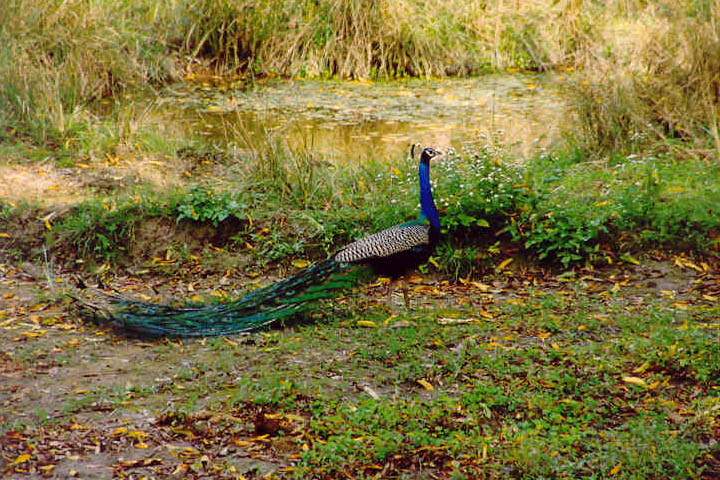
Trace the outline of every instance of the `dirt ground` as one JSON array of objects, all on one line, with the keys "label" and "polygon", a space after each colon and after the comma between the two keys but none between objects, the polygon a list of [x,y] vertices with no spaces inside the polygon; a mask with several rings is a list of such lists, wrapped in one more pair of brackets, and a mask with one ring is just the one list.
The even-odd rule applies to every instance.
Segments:
[{"label": "dirt ground", "polygon": [[[291,365],[340,398],[387,396],[392,391],[377,384],[374,371],[338,370],[351,348],[355,326],[350,324],[348,311],[387,310],[384,328],[401,328],[410,324],[399,292],[388,305],[382,281],[335,302],[321,319],[305,319],[314,325],[314,335],[340,335],[331,331],[340,329],[346,337],[316,345],[292,344],[303,322],[278,325],[263,333],[197,341],[131,339],[109,328],[82,321],[64,293],[76,289],[78,274],[29,265],[0,265],[0,425],[0,469],[7,478],[149,478],[171,476],[242,478],[289,475],[311,441],[304,438],[310,417],[307,411],[277,410],[243,401],[233,408],[220,408],[217,403],[227,401],[230,386],[263,380],[275,364]],[[720,301],[720,264],[680,256],[660,256],[642,259],[639,265],[629,264],[562,274],[521,266],[492,273],[480,282],[452,283],[417,274],[409,278],[413,311],[450,311],[437,319],[441,326],[492,320],[498,306],[531,297],[539,291],[599,298],[618,296],[631,305],[663,300],[681,309],[699,303],[711,307]],[[106,277],[108,285],[127,294],[148,300],[236,293],[238,280],[218,274],[196,275],[178,277],[133,275]]]}]

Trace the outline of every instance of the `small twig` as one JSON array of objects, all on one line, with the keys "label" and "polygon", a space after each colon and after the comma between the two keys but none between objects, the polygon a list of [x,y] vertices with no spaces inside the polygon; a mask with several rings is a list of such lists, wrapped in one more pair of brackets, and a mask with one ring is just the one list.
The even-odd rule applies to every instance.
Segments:
[{"label": "small twig", "polygon": [[56,287],[56,281],[53,273],[50,267],[51,263],[48,257],[47,245],[43,245],[44,265],[46,279],[49,287],[52,292],[55,293]]}]

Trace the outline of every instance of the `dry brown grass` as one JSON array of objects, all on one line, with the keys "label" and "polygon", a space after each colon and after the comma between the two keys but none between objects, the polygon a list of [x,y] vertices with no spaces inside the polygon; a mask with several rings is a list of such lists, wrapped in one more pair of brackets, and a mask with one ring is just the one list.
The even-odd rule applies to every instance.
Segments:
[{"label": "dry brown grass", "polygon": [[370,2],[359,0],[332,0],[283,2],[276,0],[249,2],[245,0],[190,0],[186,10],[189,23],[186,38],[188,50],[212,61],[218,66],[280,73],[284,75],[337,76],[344,78],[390,77],[399,75],[424,76],[461,75],[511,67],[539,70],[573,61],[575,51],[587,35],[590,24],[582,19],[585,11],[582,1],[498,0],[488,1],[466,0],[381,0]]},{"label": "dry brown grass", "polygon": [[599,35],[585,52],[580,64],[582,68],[574,92],[580,123],[579,137],[587,148],[602,151],[624,151],[652,146],[684,153],[717,156],[720,152],[718,121],[720,110],[720,0],[698,1],[686,0],[659,2],[624,2],[628,14],[608,19]]},{"label": "dry brown grass", "polygon": [[506,69],[544,70],[558,67],[580,70],[573,92],[580,122],[572,133],[587,148],[598,151],[630,150],[645,145],[681,145],[684,150],[716,155],[720,149],[718,122],[720,55],[720,0],[611,0],[604,3],[584,0],[340,0],[169,0],[161,3],[149,0],[89,1],[85,0],[5,0],[0,11],[0,137],[30,136],[34,141],[57,146],[83,136],[82,131],[96,127],[98,110],[91,108],[101,98],[116,101],[125,92],[161,83],[173,77],[179,63],[209,67],[217,71],[294,76],[350,78],[467,75]]},{"label": "dry brown grass", "polygon": [[62,137],[65,133],[86,123],[88,112],[84,107],[97,99],[118,95],[130,87],[137,88],[168,79],[173,66],[164,46],[166,36],[154,27],[160,22],[158,11],[152,9],[153,2],[138,0],[123,2],[98,2],[78,0],[4,0],[0,16],[0,125],[12,125],[40,140]]}]

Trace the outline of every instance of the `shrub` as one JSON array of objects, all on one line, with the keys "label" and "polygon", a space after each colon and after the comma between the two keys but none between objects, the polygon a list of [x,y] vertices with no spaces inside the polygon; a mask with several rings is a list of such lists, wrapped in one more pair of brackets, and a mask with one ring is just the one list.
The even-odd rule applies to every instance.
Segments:
[{"label": "shrub", "polygon": [[72,246],[77,252],[80,257],[97,258],[103,260],[115,261],[122,257],[132,240],[137,223],[148,213],[141,202],[130,200],[113,201],[89,200],[78,205],[56,225],[51,234],[51,243],[63,246]]},{"label": "shrub", "polygon": [[235,196],[227,192],[218,193],[213,191],[206,187],[196,186],[191,188],[189,192],[180,198],[174,208],[177,213],[177,221],[188,220],[202,222],[208,222],[216,226],[231,216],[239,219],[243,218],[243,213],[244,206]]}]

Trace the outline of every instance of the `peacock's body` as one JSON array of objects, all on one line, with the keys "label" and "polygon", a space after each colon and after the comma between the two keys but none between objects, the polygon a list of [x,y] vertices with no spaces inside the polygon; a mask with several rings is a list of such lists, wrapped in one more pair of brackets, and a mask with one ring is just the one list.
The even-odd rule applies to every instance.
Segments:
[{"label": "peacock's body", "polygon": [[[421,211],[418,219],[392,227],[348,244],[328,259],[312,266],[291,277],[252,292],[237,300],[223,304],[181,307],[135,301],[117,297],[110,297],[111,307],[102,311],[100,317],[127,331],[141,335],[190,337],[234,334],[253,330],[306,310],[318,300],[335,297],[340,291],[356,285],[364,270],[358,266],[368,266],[376,273],[388,276],[396,276],[427,261],[439,239],[441,223],[433,198],[430,177],[430,160],[440,153],[429,146],[420,154],[419,177]],[[94,317],[98,316],[98,309],[93,309]]]}]

